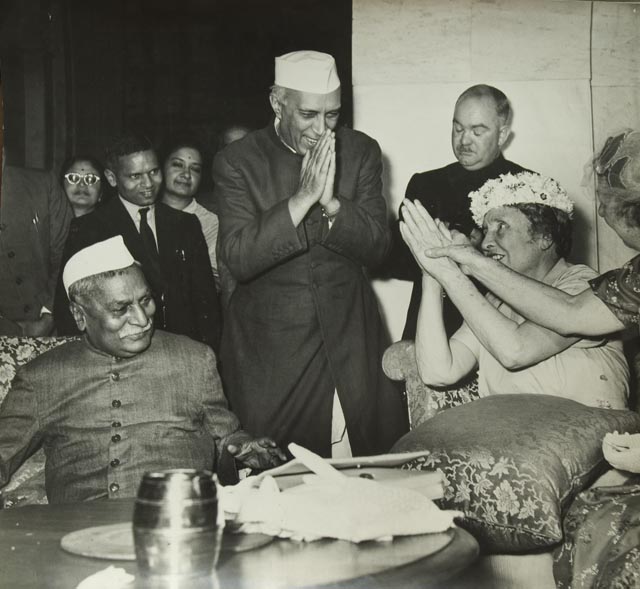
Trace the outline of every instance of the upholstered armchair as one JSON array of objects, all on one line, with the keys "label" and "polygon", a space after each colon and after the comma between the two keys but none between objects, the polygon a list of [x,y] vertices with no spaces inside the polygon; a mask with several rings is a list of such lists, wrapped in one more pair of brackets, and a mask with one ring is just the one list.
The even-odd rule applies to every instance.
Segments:
[{"label": "upholstered armchair", "polygon": [[412,429],[424,422],[443,410],[478,399],[477,376],[475,372],[464,380],[451,387],[436,389],[423,383],[418,373],[415,351],[415,343],[411,340],[402,340],[393,344],[386,350],[382,360],[384,373],[391,379],[405,382],[410,424]]},{"label": "upholstered armchair", "polygon": [[[22,337],[0,336],[0,403],[3,401],[11,386],[12,381],[18,368],[42,353],[74,338],[52,337]],[[5,487],[0,489],[5,508],[12,507],[18,505],[47,503],[44,482],[44,453],[41,448],[23,464],[13,475],[10,481]]]}]

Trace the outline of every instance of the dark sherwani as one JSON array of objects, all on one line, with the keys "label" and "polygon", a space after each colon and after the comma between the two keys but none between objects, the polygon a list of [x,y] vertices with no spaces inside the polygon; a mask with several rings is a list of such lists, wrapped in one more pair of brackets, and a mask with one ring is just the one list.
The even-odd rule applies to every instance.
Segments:
[{"label": "dark sherwani", "polygon": [[[117,235],[122,235],[125,243],[134,258],[141,263],[145,275],[153,291],[156,304],[155,324],[159,328],[173,333],[185,335],[207,344],[218,351],[221,328],[221,312],[206,243],[197,217],[171,208],[161,203],[155,204],[156,226],[160,265],[159,271],[155,270],[146,253],[139,232],[120,199],[115,197],[93,213],[73,219],[64,251],[62,268],[72,255],[85,247]],[[68,299],[62,283],[61,272],[56,294],[55,311],[58,333],[64,335],[78,333],[75,323],[68,309]]]},{"label": "dark sherwani", "polygon": [[[411,200],[419,200],[433,217],[449,223],[449,226],[468,235],[475,226],[469,208],[470,203],[468,195],[482,186],[487,180],[496,178],[505,173],[517,173],[525,170],[521,166],[505,159],[502,154],[488,166],[479,170],[469,171],[456,162],[440,169],[414,174],[410,180],[404,197]],[[415,339],[417,319],[422,293],[421,272],[409,249],[403,240],[396,223],[393,233],[393,245],[391,254],[385,263],[384,274],[389,277],[413,281],[413,288],[402,339]],[[450,300],[445,299],[443,312],[448,335],[452,335],[462,323],[462,317]]]},{"label": "dark sherwani", "polygon": [[54,292],[59,271],[63,248],[72,214],[62,190],[51,174],[38,170],[4,166],[2,180],[0,219],[0,324],[3,317],[10,321],[38,319],[43,306],[53,313]]},{"label": "dark sherwani", "polygon": [[381,190],[381,156],[378,144],[366,135],[346,128],[336,132],[337,166],[335,192],[342,205],[331,228],[316,204],[297,228],[293,225],[287,203],[298,187],[302,157],[290,151],[279,139],[271,125],[229,145],[214,161],[214,181],[220,221],[219,254],[237,283],[225,319],[221,351],[223,377],[226,392],[245,429],[254,435],[271,435],[282,447],[293,441],[327,457],[330,453],[333,391],[337,389],[346,420],[353,455],[364,455],[386,451],[409,428],[402,398],[381,370],[381,358],[387,343],[375,296],[364,269],[382,261],[389,243],[385,202]]},{"label": "dark sherwani", "polygon": [[96,349],[85,339],[69,342],[41,355],[20,369],[0,409],[0,488],[4,485],[19,465],[42,445],[46,455],[45,473],[47,495],[50,503],[82,501],[103,498],[135,497],[143,473],[173,468],[213,469],[223,455],[227,445],[242,436],[238,420],[229,410],[215,366],[215,357],[211,349],[188,338],[158,331],[154,334],[149,349],[129,358],[116,358]]}]

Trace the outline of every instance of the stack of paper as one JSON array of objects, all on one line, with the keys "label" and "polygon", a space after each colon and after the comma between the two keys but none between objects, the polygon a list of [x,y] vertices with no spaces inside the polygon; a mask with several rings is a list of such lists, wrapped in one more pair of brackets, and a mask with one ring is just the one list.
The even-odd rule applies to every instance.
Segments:
[{"label": "stack of paper", "polygon": [[[300,464],[289,466],[289,475],[281,467],[257,477],[247,479],[238,485],[224,488],[222,505],[227,518],[242,526],[241,530],[306,540],[313,540],[324,537],[334,538],[358,542],[375,539],[386,539],[396,536],[441,532],[453,526],[454,517],[462,516],[461,512],[441,511],[428,495],[442,493],[442,485],[439,473],[416,473],[379,467],[349,468],[349,476],[318,456],[292,443],[289,450],[312,474],[294,473],[298,478],[297,484],[281,484],[283,477],[289,476]],[[393,472],[395,476],[378,481],[379,471]]]}]

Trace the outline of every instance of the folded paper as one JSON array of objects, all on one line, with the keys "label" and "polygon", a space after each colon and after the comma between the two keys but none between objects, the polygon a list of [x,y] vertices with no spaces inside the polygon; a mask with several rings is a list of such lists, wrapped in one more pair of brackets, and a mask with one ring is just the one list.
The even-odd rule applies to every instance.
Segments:
[{"label": "folded paper", "polygon": [[302,484],[281,490],[273,477],[266,475],[255,483],[249,478],[232,488],[226,487],[222,495],[222,505],[226,516],[242,526],[241,530],[248,533],[260,533],[309,541],[321,538],[332,538],[357,542],[386,539],[398,536],[442,532],[453,526],[455,517],[461,517],[462,513],[455,511],[442,511],[424,494],[414,489],[386,484],[373,480],[344,475],[318,456],[292,443],[289,448],[293,455],[316,474],[305,476]]}]

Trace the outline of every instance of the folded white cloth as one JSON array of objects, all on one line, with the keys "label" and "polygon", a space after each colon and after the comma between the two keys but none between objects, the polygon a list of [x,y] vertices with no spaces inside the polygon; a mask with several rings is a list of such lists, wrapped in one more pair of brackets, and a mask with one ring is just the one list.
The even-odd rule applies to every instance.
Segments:
[{"label": "folded white cloth", "polygon": [[640,434],[634,434],[613,432],[605,435],[602,447],[604,455],[607,461],[615,468],[635,473],[640,473]]},{"label": "folded white cloth", "polygon": [[87,577],[77,585],[76,589],[117,589],[128,586],[135,580],[135,576],[127,573],[124,569],[110,565],[110,566],[98,572]]},{"label": "folded white cloth", "polygon": [[412,489],[392,486],[372,480],[345,476],[317,455],[292,444],[289,448],[294,456],[317,474],[303,477],[304,483],[281,491],[273,477],[265,476],[258,486],[252,486],[250,478],[232,488],[226,487],[222,494],[222,505],[227,517],[242,525],[241,531],[256,532],[308,541],[326,537],[358,542],[385,539],[395,536],[442,532],[454,525],[454,517],[463,516],[460,512],[440,510],[429,498]]}]

